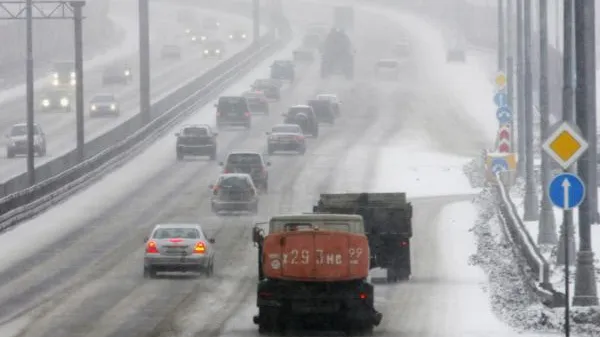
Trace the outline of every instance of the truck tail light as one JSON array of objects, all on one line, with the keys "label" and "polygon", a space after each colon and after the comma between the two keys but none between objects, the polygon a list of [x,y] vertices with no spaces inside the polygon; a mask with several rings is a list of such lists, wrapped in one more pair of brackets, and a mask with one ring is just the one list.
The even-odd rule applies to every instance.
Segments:
[{"label": "truck tail light", "polygon": [[201,242],[197,242],[194,248],[194,254],[204,254],[206,249],[205,244],[204,242],[200,241]]},{"label": "truck tail light", "polygon": [[270,298],[274,295],[270,292],[259,292],[258,294],[259,298]]},{"label": "truck tail light", "polygon": [[408,243],[410,242],[402,240],[400,243],[400,246],[402,247],[406,247],[410,244]]},{"label": "truck tail light", "polygon": [[159,253],[157,248],[156,243],[155,241],[149,241],[146,246],[146,253],[150,253],[153,254]]}]

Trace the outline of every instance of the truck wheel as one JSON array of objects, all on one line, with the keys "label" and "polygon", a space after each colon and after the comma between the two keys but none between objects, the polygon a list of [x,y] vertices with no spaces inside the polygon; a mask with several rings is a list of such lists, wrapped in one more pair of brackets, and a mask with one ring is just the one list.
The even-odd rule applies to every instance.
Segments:
[{"label": "truck wheel", "polygon": [[144,267],[144,278],[150,278],[152,279],[156,278],[157,274],[155,269],[151,267]]},{"label": "truck wheel", "polygon": [[274,333],[284,331],[281,324],[278,310],[275,308],[270,308],[260,307],[259,310],[258,321],[259,319],[258,325],[259,333],[262,334]]},{"label": "truck wheel", "polygon": [[184,159],[184,156],[182,152],[181,151],[177,151],[176,154],[177,160],[180,161]]}]

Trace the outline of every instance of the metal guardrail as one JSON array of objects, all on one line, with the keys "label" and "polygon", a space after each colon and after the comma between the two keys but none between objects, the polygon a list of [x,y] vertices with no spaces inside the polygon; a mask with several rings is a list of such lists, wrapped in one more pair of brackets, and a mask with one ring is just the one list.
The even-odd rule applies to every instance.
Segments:
[{"label": "metal guardrail", "polygon": [[541,253],[519,216],[516,208],[499,176],[496,176],[495,189],[495,196],[498,202],[499,218],[502,224],[505,235],[511,242],[515,255],[523,258],[527,265],[520,264],[521,271],[528,281],[531,288],[542,300],[545,305],[553,307],[563,306],[565,295],[555,290],[550,282],[551,271],[548,263]]},{"label": "metal guardrail", "polygon": [[[76,164],[76,157],[74,150],[37,168],[38,174],[46,175],[46,179],[30,187],[0,199],[0,231],[31,217],[60,202],[73,193],[88,185],[108,171],[117,167],[162,134],[182,118],[190,114],[198,107],[205,104],[228,85],[248,71],[283,44],[284,40],[268,35],[260,39],[260,44],[250,46],[151,106],[153,121],[143,127],[139,114],[101,136],[86,144],[86,153],[96,152],[83,162]],[[20,176],[15,184],[24,183],[23,176]]]}]

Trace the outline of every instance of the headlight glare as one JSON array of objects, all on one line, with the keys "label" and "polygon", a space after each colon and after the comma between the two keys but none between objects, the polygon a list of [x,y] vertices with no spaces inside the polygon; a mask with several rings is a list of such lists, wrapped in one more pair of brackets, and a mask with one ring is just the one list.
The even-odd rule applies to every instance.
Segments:
[{"label": "headlight glare", "polygon": [[71,79],[70,83],[72,86],[76,85],[76,80],[75,79]]},{"label": "headlight glare", "polygon": [[125,76],[130,76],[130,70],[125,70],[124,73]]},{"label": "headlight glare", "polygon": [[75,72],[71,72],[70,75],[70,77],[74,79],[76,77],[76,73]]},{"label": "headlight glare", "polygon": [[241,34],[242,38],[246,38],[246,34],[242,34],[242,36]]},{"label": "headlight glare", "polygon": [[114,111],[115,109],[116,111],[116,105],[115,104],[111,104],[110,107],[110,109]]},{"label": "headlight glare", "polygon": [[59,78],[59,74],[57,73],[53,73],[53,77],[54,79],[58,79]]},{"label": "headlight glare", "polygon": [[43,101],[42,99],[42,104],[44,107],[48,107],[50,105],[50,101],[48,99],[44,99]]},{"label": "headlight glare", "polygon": [[221,51],[218,49],[214,51],[217,53],[218,55]]},{"label": "headlight glare", "polygon": [[94,111],[97,109],[96,105],[91,105],[91,110]]},{"label": "headlight glare", "polygon": [[204,54],[208,54],[210,52],[208,50],[204,50]]},{"label": "headlight glare", "polygon": [[60,101],[60,105],[63,107],[64,107],[68,106],[69,102],[70,101],[66,98],[62,98]]},{"label": "headlight glare", "polygon": [[201,39],[202,41],[203,39],[203,41],[207,39],[206,36],[202,36]]},{"label": "headlight glare", "polygon": [[58,79],[54,79],[52,82],[53,87],[54,86],[58,86],[59,84],[59,83]]},{"label": "headlight glare", "polygon": [[229,38],[232,39],[235,37],[233,35],[229,35]]}]

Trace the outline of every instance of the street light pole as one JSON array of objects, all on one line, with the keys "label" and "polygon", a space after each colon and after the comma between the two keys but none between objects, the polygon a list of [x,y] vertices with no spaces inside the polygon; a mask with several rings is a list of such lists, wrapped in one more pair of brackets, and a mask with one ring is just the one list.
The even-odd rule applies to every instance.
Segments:
[{"label": "street light pole", "polygon": [[252,4],[253,6],[253,41],[254,43],[258,43],[260,39],[260,0],[253,0]]},{"label": "street light pole", "polygon": [[76,90],[76,98],[75,102],[76,112],[76,133],[78,162],[83,162],[85,159],[85,141],[84,136],[85,132],[84,125],[84,101],[83,78],[83,33],[82,22],[83,18],[82,13],[83,1],[74,1],[70,3],[73,7],[74,17],[75,56]]},{"label": "street light pole", "polygon": [[139,67],[140,89],[140,112],[142,125],[148,124],[151,120],[151,103],[150,88],[151,84],[150,71],[150,49],[149,26],[149,0],[138,0],[139,24],[139,58],[140,62]]},{"label": "street light pole", "polygon": [[28,180],[29,186],[33,186],[36,180],[35,173],[35,165],[34,158],[35,154],[34,141],[34,90],[33,55],[33,0],[27,0],[26,5],[26,82],[27,116],[27,144],[28,148],[27,153],[27,164]]},{"label": "street light pole", "polygon": [[[513,0],[506,0],[505,20],[506,32],[506,50],[505,54],[506,58],[507,90],[508,106],[511,111],[515,112],[515,103],[514,99],[515,93],[515,82],[514,55],[515,52],[513,43],[514,39],[513,25],[513,11],[512,4]],[[510,127],[511,151],[515,152],[517,143],[516,144],[515,125],[515,118],[514,116]]]},{"label": "street light pole", "polygon": [[[548,4],[547,0],[539,0],[539,13],[540,37],[539,41],[540,47],[540,73],[539,84],[540,90],[539,97],[540,103],[540,131],[541,139],[547,139],[549,136],[549,131],[550,123],[549,119],[550,111],[549,105],[548,70]],[[551,204],[548,193],[542,193],[542,198],[538,225],[539,227],[537,241],[538,244],[556,244],[558,240],[556,230],[556,224],[553,207]],[[550,164],[550,157],[545,151],[541,151],[542,160],[541,167],[541,182],[542,186],[549,186],[552,174]]]},{"label": "street light pole", "polygon": [[[563,83],[562,106],[563,113],[562,120],[576,125],[574,106],[574,91],[573,87],[574,83],[574,44],[573,46],[574,33],[573,0],[564,0],[563,19]],[[566,236],[566,240],[559,240],[558,245],[557,264],[566,266],[565,271],[568,272],[568,266],[572,266],[575,262],[576,251],[575,246],[574,233],[573,214],[572,210],[565,210],[563,213],[563,220],[561,226],[561,238]],[[576,170],[574,165],[569,168],[569,172],[575,174]],[[560,252],[565,252],[565,254],[560,254]]]},{"label": "street light pole", "polygon": [[577,124],[590,146],[579,161],[577,169],[580,177],[587,188],[587,194],[579,208],[579,250],[577,257],[574,300],[573,304],[577,306],[589,306],[598,305],[598,302],[594,264],[594,254],[591,248],[591,225],[594,219],[591,205],[592,201],[590,189],[596,188],[596,181],[590,179],[594,176],[590,173],[595,170],[595,144],[591,144],[591,140],[596,138],[595,134],[596,130],[595,117],[596,110],[595,93],[595,22],[594,18],[595,8],[594,1],[575,1],[575,33],[576,67],[577,88],[576,95],[576,116]]},{"label": "street light pole", "polygon": [[525,95],[524,56],[524,43],[523,38],[524,34],[523,29],[523,0],[515,0],[516,8],[517,34],[516,57],[516,65],[517,72],[516,76],[517,90],[517,127],[518,149],[518,176],[525,178],[526,176],[525,164],[526,160],[526,149],[525,128],[526,124],[525,113],[525,103],[524,99]]},{"label": "street light pole", "polygon": [[498,65],[498,71],[505,71],[506,52],[505,49],[505,36],[503,0],[497,0],[497,5],[498,9],[497,13],[498,27],[498,53],[497,57]]},{"label": "street light pole", "polygon": [[526,175],[525,183],[524,218],[525,221],[536,221],[540,218],[538,210],[539,204],[535,183],[533,159],[533,108],[532,85],[532,69],[531,61],[532,57],[531,53],[532,45],[531,31],[532,5],[531,1],[526,0],[524,6],[524,60],[525,76],[524,80],[525,88],[524,92],[525,96],[525,127],[526,165],[525,171]]}]

